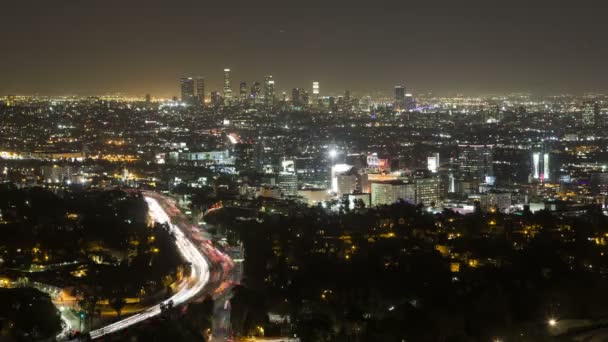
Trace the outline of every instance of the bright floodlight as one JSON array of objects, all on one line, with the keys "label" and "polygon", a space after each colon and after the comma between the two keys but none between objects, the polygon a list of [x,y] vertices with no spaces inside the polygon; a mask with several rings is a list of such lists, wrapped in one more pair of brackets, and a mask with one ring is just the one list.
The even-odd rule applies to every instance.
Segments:
[{"label": "bright floodlight", "polygon": [[338,150],[332,149],[329,151],[329,155],[332,159],[337,157],[338,152],[336,151]]},{"label": "bright floodlight", "polygon": [[556,319],[549,319],[548,322],[549,326],[556,326],[557,322]]}]

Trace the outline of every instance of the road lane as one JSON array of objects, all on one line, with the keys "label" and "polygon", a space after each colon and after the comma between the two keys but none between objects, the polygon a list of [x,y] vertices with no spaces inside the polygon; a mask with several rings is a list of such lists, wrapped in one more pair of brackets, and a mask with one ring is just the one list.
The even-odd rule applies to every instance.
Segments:
[{"label": "road lane", "polygon": [[197,295],[205,286],[209,280],[209,264],[205,258],[198,249],[187,237],[182,230],[182,228],[177,226],[172,223],[170,217],[157,200],[149,195],[143,195],[148,205],[150,214],[156,222],[168,224],[175,237],[175,242],[178,249],[186,261],[192,265],[191,274],[189,278],[181,283],[178,291],[170,298],[164,302],[153,306],[139,313],[90,332],[91,339],[96,339],[108,334],[114,333],[150,318],[159,315],[161,312],[160,305],[171,301],[176,305],[184,303]]}]

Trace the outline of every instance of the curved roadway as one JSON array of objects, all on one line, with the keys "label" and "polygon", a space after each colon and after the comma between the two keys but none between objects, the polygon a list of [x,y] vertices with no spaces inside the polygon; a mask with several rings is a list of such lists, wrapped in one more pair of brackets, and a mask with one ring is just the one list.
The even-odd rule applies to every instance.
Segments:
[{"label": "curved roadway", "polygon": [[[163,303],[173,301],[174,305],[178,305],[191,299],[197,295],[205,286],[209,280],[209,264],[203,255],[184,233],[181,228],[173,224],[168,214],[158,202],[158,200],[150,195],[145,194],[144,197],[148,205],[150,214],[154,220],[160,223],[167,223],[174,234],[177,247],[185,260],[191,263],[191,276],[180,283],[180,289],[170,298]],[[108,334],[111,334],[141,322],[157,315],[161,314],[160,303],[141,312],[111,324],[90,332],[91,339],[96,339]]]}]

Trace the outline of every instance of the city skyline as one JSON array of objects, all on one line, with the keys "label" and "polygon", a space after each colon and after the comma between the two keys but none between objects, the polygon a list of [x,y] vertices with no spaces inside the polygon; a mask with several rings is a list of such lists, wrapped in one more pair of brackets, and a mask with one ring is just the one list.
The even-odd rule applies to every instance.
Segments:
[{"label": "city skyline", "polygon": [[162,97],[180,95],[174,80],[192,75],[206,77],[206,90],[222,90],[222,70],[230,67],[235,85],[240,81],[262,81],[265,74],[274,75],[279,91],[308,86],[318,80],[326,93],[339,93],[345,90],[390,93],[395,84],[405,84],[419,92],[479,94],[512,92],[561,93],[603,92],[608,89],[604,75],[608,72],[605,60],[608,53],[601,17],[603,5],[543,7],[542,0],[534,5],[513,3],[497,8],[476,1],[454,4],[443,1],[422,5],[395,3],[372,7],[361,2],[335,3],[331,6],[310,5],[287,8],[274,2],[256,5],[238,3],[230,6],[206,5],[192,1],[183,1],[173,6],[157,1],[121,3],[115,2],[76,4],[65,1],[43,3],[25,2],[7,4],[0,23],[0,36],[7,47],[2,57],[0,94],[91,95],[106,93],[151,94]]},{"label": "city skyline", "polygon": [[608,304],[603,301],[608,275],[608,38],[604,24],[607,5],[576,2],[561,5],[552,0],[493,2],[477,0],[282,2],[276,0],[216,2],[193,0],[19,1],[5,3],[0,14],[0,232],[0,341],[283,341],[287,342],[386,341],[608,341]]}]

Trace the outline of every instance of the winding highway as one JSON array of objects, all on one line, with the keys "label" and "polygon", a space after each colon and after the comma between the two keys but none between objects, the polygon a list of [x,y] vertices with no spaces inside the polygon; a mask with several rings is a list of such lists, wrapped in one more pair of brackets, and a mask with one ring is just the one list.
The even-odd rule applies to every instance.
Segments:
[{"label": "winding highway", "polygon": [[170,298],[163,302],[146,309],[141,312],[93,331],[89,332],[92,339],[97,339],[106,335],[111,334],[129,327],[155,316],[161,314],[161,305],[172,301],[175,306],[188,301],[200,293],[209,281],[210,274],[208,261],[190,239],[185,227],[180,227],[172,223],[171,218],[158,201],[166,199],[160,195],[151,193],[145,193],[144,196],[149,208],[149,213],[154,221],[168,224],[175,237],[175,242],[184,259],[192,265],[190,277],[182,281],[177,292]]}]

